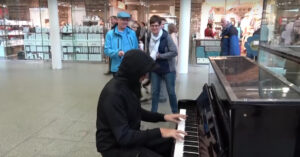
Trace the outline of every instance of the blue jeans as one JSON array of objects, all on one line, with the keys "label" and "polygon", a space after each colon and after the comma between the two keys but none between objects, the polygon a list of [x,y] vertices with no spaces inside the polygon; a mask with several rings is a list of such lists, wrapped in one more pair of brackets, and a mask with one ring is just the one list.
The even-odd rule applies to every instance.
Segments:
[{"label": "blue jeans", "polygon": [[158,108],[159,99],[160,95],[160,88],[162,78],[164,80],[166,85],[170,103],[171,109],[173,113],[177,113],[178,112],[178,108],[177,99],[175,91],[175,86],[176,72],[172,72],[160,75],[154,72],[152,72],[151,75],[151,82],[152,102],[152,106],[151,111],[153,112],[157,112]]}]

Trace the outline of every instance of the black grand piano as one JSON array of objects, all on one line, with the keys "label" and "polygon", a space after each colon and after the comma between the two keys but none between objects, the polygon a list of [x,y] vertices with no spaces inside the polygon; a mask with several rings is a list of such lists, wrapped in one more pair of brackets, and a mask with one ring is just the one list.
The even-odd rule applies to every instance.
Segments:
[{"label": "black grand piano", "polygon": [[181,113],[188,115],[188,118],[178,124],[178,129],[185,130],[188,134],[183,141],[176,141],[173,156],[176,157],[300,157],[300,92],[298,88],[283,78],[267,70],[267,69],[244,57],[215,57],[210,59],[210,63],[209,83],[204,85],[202,94],[195,100],[179,100],[178,106]]}]

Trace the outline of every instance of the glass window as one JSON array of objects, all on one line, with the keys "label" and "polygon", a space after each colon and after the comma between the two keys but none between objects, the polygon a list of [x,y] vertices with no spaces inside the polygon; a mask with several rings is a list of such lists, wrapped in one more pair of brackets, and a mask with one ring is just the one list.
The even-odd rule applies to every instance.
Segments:
[{"label": "glass window", "polygon": [[299,0],[290,1],[280,0],[267,0],[265,1],[264,10],[264,19],[262,27],[262,33],[265,34],[261,36],[261,41],[269,45],[277,46],[279,45],[287,47],[298,47],[300,44],[300,12],[299,8],[300,2]]},{"label": "glass window", "polygon": [[63,60],[93,61],[102,61],[103,56],[104,44],[104,32],[103,34],[106,9],[106,0],[59,0],[59,16],[60,22],[63,53]]},{"label": "glass window", "polygon": [[300,63],[299,65],[300,55],[300,9],[299,11],[300,0],[291,1],[277,0],[266,0],[264,3],[264,7],[262,23],[260,35],[260,49],[258,58],[258,62],[263,66],[284,79],[289,82],[290,86],[297,88],[300,92]]},{"label": "glass window", "polygon": [[[42,60],[46,60],[51,59],[51,55],[49,25],[49,16],[47,0],[0,0],[0,58],[15,58],[33,60],[39,59]],[[106,14],[107,14],[108,0],[57,0],[58,6],[59,23],[61,35],[62,55],[63,60],[97,61],[102,61],[104,38],[104,33],[103,33]]]},{"label": "glass window", "polygon": [[[15,58],[24,59],[25,55],[24,49],[25,51],[24,39],[26,35],[27,37],[27,32],[29,32],[33,25],[33,21],[31,17],[31,13],[30,8],[38,8],[39,4],[39,0],[24,1],[14,0],[0,0],[0,26],[1,24],[0,31],[0,57],[2,58],[17,59]],[[37,14],[37,19],[40,19],[40,14]]]}]

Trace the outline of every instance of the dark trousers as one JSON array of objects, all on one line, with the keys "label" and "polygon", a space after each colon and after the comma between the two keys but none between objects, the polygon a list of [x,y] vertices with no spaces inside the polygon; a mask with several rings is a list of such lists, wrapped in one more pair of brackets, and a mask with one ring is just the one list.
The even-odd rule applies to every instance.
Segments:
[{"label": "dark trousers", "polygon": [[149,142],[145,144],[147,145],[134,147],[124,148],[115,148],[101,153],[103,157],[171,157],[172,153],[172,149],[174,144],[173,139],[165,139],[161,138],[161,139],[149,141]]},{"label": "dark trousers", "polygon": [[111,72],[111,69],[110,71],[111,67],[111,60],[109,56],[107,56],[108,58],[108,72]]}]

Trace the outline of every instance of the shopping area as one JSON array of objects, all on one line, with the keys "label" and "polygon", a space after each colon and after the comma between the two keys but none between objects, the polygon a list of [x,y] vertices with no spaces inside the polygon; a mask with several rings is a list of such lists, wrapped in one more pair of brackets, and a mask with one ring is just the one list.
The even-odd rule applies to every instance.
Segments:
[{"label": "shopping area", "polygon": [[[288,45],[294,49],[299,44],[298,31],[298,23],[299,14],[297,1],[265,0],[208,0],[204,1],[200,0],[193,0],[190,10],[191,10],[189,51],[189,63],[194,64],[208,64],[207,57],[220,55],[220,42],[222,30],[221,23],[222,16],[226,15],[237,29],[240,42],[241,55],[254,57],[257,56],[259,41],[260,40],[268,45]],[[61,56],[62,60],[83,61],[105,61],[103,52],[104,40],[104,33],[111,28],[109,16],[115,16],[120,11],[128,11],[132,16],[132,21],[136,21],[140,24],[143,22],[147,24],[150,17],[155,14],[165,18],[168,22],[165,26],[166,31],[169,23],[173,23],[179,28],[180,10],[180,0],[167,1],[159,0],[105,0],[101,1],[93,0],[58,0],[59,26],[60,32]],[[8,1],[2,0],[0,3],[1,45],[0,58],[6,59],[47,60],[51,60],[51,48],[49,40],[49,12],[47,0],[25,0],[21,1],[13,0]],[[208,23],[212,24],[212,28],[215,35],[208,40],[204,33]]]},{"label": "shopping area", "polygon": [[[1,0],[0,2],[0,157],[48,156],[55,157],[101,157],[96,148],[95,136],[96,128],[97,105],[100,92],[113,76],[104,74],[108,69],[107,59],[104,53],[105,33],[111,29],[110,17],[121,11],[130,12],[133,21],[146,24],[145,28],[150,29],[149,19],[153,15],[158,15],[166,19],[164,29],[168,30],[168,24],[175,24],[179,30],[178,37],[180,45],[175,86],[177,100],[195,100],[207,87],[211,105],[207,108],[201,108],[201,126],[205,132],[197,132],[208,140],[204,153],[198,149],[198,156],[255,157],[293,157],[300,156],[300,138],[299,131],[300,107],[300,0]],[[221,56],[222,25],[221,20],[224,15],[237,28],[241,56],[235,57]],[[151,123],[143,122],[140,129],[144,130],[158,127],[177,128],[173,123]],[[56,32],[58,36],[53,38],[51,21],[54,17],[52,2],[57,1],[58,23]],[[159,104],[158,112],[171,113],[169,101]],[[204,35],[209,23],[212,27],[213,36]],[[151,101],[141,103],[143,109],[151,110]],[[182,24],[182,19],[189,17],[188,22]],[[185,5],[188,1],[192,5]],[[185,11],[190,10],[190,15]],[[60,64],[59,68],[53,68]]]}]

